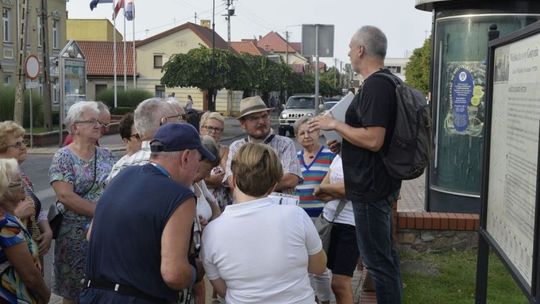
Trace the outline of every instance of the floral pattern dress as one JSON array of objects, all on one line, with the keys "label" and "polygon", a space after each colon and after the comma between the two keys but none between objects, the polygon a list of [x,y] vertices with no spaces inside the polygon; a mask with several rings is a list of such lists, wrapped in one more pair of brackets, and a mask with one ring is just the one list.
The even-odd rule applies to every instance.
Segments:
[{"label": "floral pattern dress", "polygon": [[6,213],[0,213],[0,300],[5,300],[0,302],[17,303],[38,303],[36,294],[26,288],[21,279],[5,255],[4,249],[21,243],[26,242],[29,251],[34,259],[35,264],[41,271],[41,266],[38,253],[38,246],[32,239],[31,235],[20,220],[16,216]]},{"label": "floral pattern dress", "polygon": [[[53,291],[64,298],[77,299],[82,290],[85,270],[87,242],[85,238],[87,230],[92,218],[65,209],[64,216],[55,245],[54,258],[54,274]],[[116,161],[113,155],[108,149],[96,147],[96,156],[87,161],[79,157],[67,146],[60,149],[55,153],[49,171],[50,182],[61,181],[72,184],[75,192],[87,200],[97,202],[105,186],[107,177]],[[92,186],[94,178],[94,161],[97,161],[95,182]]]}]

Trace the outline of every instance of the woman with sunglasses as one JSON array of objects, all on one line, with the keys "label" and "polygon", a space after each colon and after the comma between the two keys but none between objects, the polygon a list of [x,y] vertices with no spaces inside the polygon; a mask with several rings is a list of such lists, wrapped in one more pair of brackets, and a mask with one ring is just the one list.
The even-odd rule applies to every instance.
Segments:
[{"label": "woman with sunglasses", "polygon": [[0,267],[1,271],[0,276],[0,303],[48,303],[51,293],[41,275],[41,266],[37,244],[32,240],[32,236],[25,226],[15,214],[16,208],[26,196],[23,178],[22,180],[16,159],[0,159]]},{"label": "woman with sunglasses", "polygon": [[96,203],[104,188],[106,179],[114,163],[114,157],[110,151],[96,145],[97,140],[101,137],[101,130],[102,124],[99,119],[99,110],[96,102],[81,101],[76,103],[70,107],[65,120],[65,124],[68,130],[73,137],[73,142],[57,151],[54,156],[49,171],[49,179],[61,207],[65,208],[63,219],[55,245],[54,264],[54,276],[53,291],[63,298],[63,304],[76,303],[83,288],[84,273],[86,258],[86,246],[85,233],[95,211]]},{"label": "woman with sunglasses", "polygon": [[132,155],[141,149],[142,141],[134,126],[134,120],[133,113],[129,112],[123,116],[119,123],[119,133],[121,137],[122,141],[125,145],[126,149],[126,154],[116,162],[115,166],[122,166],[127,159]]},{"label": "woman with sunglasses", "polygon": [[[21,171],[24,191],[26,195],[15,210],[15,215],[19,217],[24,224],[32,236],[33,240],[38,244],[39,254],[41,258],[47,253],[50,247],[52,238],[52,232],[47,219],[47,212],[42,207],[41,202],[38,197],[34,194],[34,190],[33,185],[28,177]],[[12,121],[0,122],[0,159],[15,159],[20,166],[26,160],[27,154],[26,145],[24,139],[25,130],[18,124]]]}]

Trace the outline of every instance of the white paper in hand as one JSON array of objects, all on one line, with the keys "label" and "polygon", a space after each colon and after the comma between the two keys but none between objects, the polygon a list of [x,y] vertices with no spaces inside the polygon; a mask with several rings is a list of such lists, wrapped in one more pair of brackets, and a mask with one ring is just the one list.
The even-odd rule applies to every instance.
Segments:
[{"label": "white paper in hand", "polygon": [[[350,92],[345,96],[329,110],[323,115],[331,115],[333,118],[342,122],[345,122],[345,115],[347,110],[351,103],[354,98],[354,93]],[[337,132],[333,131],[322,131],[322,135],[325,137],[327,142],[335,141],[342,142],[342,137]]]}]

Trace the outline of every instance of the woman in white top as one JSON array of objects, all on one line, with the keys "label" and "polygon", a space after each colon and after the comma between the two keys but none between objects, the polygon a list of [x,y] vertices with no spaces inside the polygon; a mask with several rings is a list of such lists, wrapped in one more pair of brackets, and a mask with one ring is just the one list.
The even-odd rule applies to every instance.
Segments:
[{"label": "woman in white top", "polygon": [[328,257],[327,267],[332,271],[332,279],[331,286],[336,298],[337,304],[353,304],[353,299],[352,278],[357,262],[359,255],[356,238],[355,229],[355,220],[351,201],[347,201],[342,211],[336,217],[336,211],[340,201],[345,199],[345,191],[341,156],[337,155],[332,162],[329,170],[319,187],[315,189],[314,193],[319,199],[327,202],[323,210],[323,215],[327,221],[335,221],[331,233],[330,245],[327,253]]},{"label": "woman in white top", "polygon": [[[209,176],[212,169],[220,163],[220,151],[218,146],[212,137],[206,135],[201,137],[201,142],[205,148],[213,154],[216,158],[215,162],[211,162],[206,159],[200,162],[199,168],[194,180],[193,187],[193,191],[197,199],[196,211],[197,217],[194,227],[194,241],[196,246],[201,244],[201,235],[203,230],[210,221],[218,217],[221,213],[220,209],[217,202],[212,193],[208,189],[204,179]],[[193,286],[196,304],[205,304],[205,287],[204,280],[201,280]]]},{"label": "woman in white top", "polygon": [[308,272],[320,274],[325,270],[326,258],[319,236],[309,216],[299,207],[292,205],[280,205],[268,197],[282,177],[283,171],[275,152],[267,145],[247,143],[236,153],[232,162],[232,181],[231,186],[233,190],[234,204],[227,206],[220,217],[208,224],[203,235],[202,257],[206,275],[220,296],[225,297],[226,303],[315,303],[315,297],[309,282]]}]

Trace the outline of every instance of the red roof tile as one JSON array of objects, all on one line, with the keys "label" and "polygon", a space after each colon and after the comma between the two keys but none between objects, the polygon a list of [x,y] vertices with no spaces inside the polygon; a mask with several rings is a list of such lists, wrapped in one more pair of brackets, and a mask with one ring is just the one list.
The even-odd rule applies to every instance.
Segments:
[{"label": "red roof tile", "polygon": [[[113,42],[95,41],[76,41],[80,48],[86,59],[87,73],[88,76],[114,76],[114,55]],[[116,47],[117,51],[117,75],[123,75],[124,71],[123,60],[123,42],[118,42]],[[133,50],[132,43],[129,42],[126,47],[126,53],[127,75],[133,75]]]},{"label": "red roof tile", "polygon": [[288,51],[289,53],[297,52],[295,48],[291,44],[287,44],[287,42],[282,36],[277,33],[272,31],[263,37],[257,42],[257,46],[268,52],[285,53]]},{"label": "red roof tile", "polygon": [[[208,48],[212,46],[212,30],[208,28],[188,22],[181,25],[168,30],[138,42],[136,44],[137,47],[144,45],[172,34],[185,29],[189,29],[193,31],[196,35],[200,37]],[[229,50],[234,51],[222,37],[216,32],[215,35],[215,47],[217,48]]]},{"label": "red roof tile", "polygon": [[289,42],[289,43],[294,49],[297,53],[301,54],[302,52],[302,46],[301,42]]},{"label": "red roof tile", "polygon": [[231,42],[231,46],[236,52],[241,53],[246,53],[257,56],[261,56],[266,55],[266,52],[262,49],[258,47],[257,48],[256,41],[254,40],[243,40],[239,42]]}]

